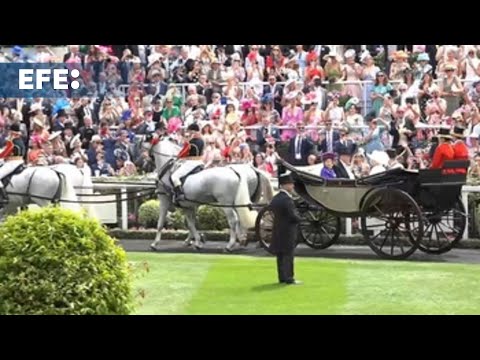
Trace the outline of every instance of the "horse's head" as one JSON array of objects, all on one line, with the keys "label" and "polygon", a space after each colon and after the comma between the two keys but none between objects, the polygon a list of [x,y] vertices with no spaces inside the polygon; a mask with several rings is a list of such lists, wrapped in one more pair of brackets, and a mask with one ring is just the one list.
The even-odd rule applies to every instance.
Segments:
[{"label": "horse's head", "polygon": [[145,136],[143,144],[143,148],[148,150],[150,154],[155,160],[157,170],[159,170],[171,159],[176,158],[182,148],[167,136],[160,135],[154,134],[149,134]]}]

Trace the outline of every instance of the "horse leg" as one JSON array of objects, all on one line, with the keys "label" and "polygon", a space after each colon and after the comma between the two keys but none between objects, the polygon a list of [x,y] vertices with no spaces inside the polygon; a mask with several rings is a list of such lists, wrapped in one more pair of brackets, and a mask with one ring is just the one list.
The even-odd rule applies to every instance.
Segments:
[{"label": "horse leg", "polygon": [[196,212],[196,208],[186,208],[188,209],[183,209],[184,211],[185,217],[187,221],[187,225],[190,232],[191,236],[193,235],[194,239],[194,245],[197,250],[198,250],[202,248],[201,241],[201,237],[196,228],[195,221]]},{"label": "horse leg", "polygon": [[235,210],[231,208],[224,208],[223,210],[227,218],[228,224],[229,222],[230,233],[230,237],[229,242],[226,247],[224,251],[230,252],[232,251],[236,241],[237,237],[236,229],[239,224],[239,220]]},{"label": "horse leg", "polygon": [[157,245],[160,243],[161,239],[161,233],[164,227],[166,221],[167,215],[168,210],[170,206],[170,200],[166,197],[161,196],[163,197],[160,197],[160,210],[158,222],[157,227],[157,232],[155,240],[150,246],[152,250],[156,251],[158,250]]},{"label": "horse leg", "polygon": [[247,242],[247,237],[248,235],[246,229],[241,225],[240,221],[237,221],[235,230],[240,244],[241,246],[245,247]]}]

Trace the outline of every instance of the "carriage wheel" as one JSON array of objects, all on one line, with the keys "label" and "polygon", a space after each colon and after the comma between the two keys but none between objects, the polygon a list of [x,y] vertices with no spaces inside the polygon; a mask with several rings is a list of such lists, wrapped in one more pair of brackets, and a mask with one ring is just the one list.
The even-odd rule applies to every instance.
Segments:
[{"label": "carriage wheel", "polygon": [[385,259],[403,259],[407,258],[416,251],[422,239],[423,233],[423,223],[421,210],[412,197],[403,191],[396,189],[382,189],[372,194],[366,201],[362,209],[363,214],[361,220],[362,232],[369,245],[376,254]]},{"label": "carriage wheel", "polygon": [[265,249],[267,252],[272,253],[270,249],[270,245],[272,240],[272,236],[274,219],[274,214],[270,207],[266,206],[258,214],[256,221],[255,232],[257,241],[260,243],[261,247]]},{"label": "carriage wheel", "polygon": [[300,229],[300,234],[304,242],[310,247],[314,249],[325,249],[333,245],[339,238],[341,230],[341,219],[330,214],[326,211],[320,208],[314,208],[310,207],[299,211],[302,220],[299,227]]},{"label": "carriage wheel", "polygon": [[420,250],[430,254],[442,254],[451,250],[462,238],[466,225],[466,214],[464,206],[460,198],[457,198],[451,209],[443,211],[431,212],[424,212],[424,221],[425,225],[422,240],[419,245]]}]

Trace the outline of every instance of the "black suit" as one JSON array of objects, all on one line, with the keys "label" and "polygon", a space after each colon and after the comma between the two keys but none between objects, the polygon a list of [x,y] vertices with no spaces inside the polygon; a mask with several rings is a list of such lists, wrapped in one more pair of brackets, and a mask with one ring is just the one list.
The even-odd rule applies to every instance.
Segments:
[{"label": "black suit", "polygon": [[288,151],[289,160],[293,165],[297,165],[301,166],[303,165],[307,165],[308,156],[310,155],[314,147],[313,143],[307,137],[301,138],[300,149],[301,158],[299,159],[296,158],[296,144],[298,136],[293,137],[295,138],[290,139]]},{"label": "black suit", "polygon": [[350,178],[348,173],[347,171],[341,162],[339,161],[337,165],[334,165],[333,169],[336,174],[337,178],[345,179],[349,179]]},{"label": "black suit", "polygon": [[279,281],[283,283],[289,283],[294,282],[294,250],[296,246],[298,233],[298,225],[301,220],[297,213],[293,199],[284,191],[280,191],[271,201],[270,206],[274,214],[274,218],[272,236],[272,242],[269,249],[277,256],[277,268]]},{"label": "black suit", "polygon": [[[335,151],[335,143],[340,140],[340,135],[338,131],[337,130],[333,130],[332,137],[332,150]],[[322,140],[319,145],[319,151],[323,153],[328,152],[327,140],[326,138]],[[326,131],[322,133],[326,136]]]}]

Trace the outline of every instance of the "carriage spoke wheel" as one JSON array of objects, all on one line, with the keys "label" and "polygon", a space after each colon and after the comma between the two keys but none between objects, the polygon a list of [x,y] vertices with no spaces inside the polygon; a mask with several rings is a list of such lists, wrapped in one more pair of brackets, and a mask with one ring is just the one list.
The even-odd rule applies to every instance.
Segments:
[{"label": "carriage spoke wheel", "polygon": [[306,208],[299,211],[302,220],[299,227],[301,237],[308,246],[314,249],[326,249],[335,243],[339,239],[341,228],[341,219],[332,215],[320,208]]},{"label": "carriage spoke wheel", "polygon": [[424,231],[422,239],[419,245],[419,249],[424,252],[431,254],[442,254],[451,250],[462,238],[466,225],[466,215],[464,206],[460,198],[457,199],[451,209],[443,211],[424,212]]},{"label": "carriage spoke wheel", "polygon": [[258,214],[256,221],[255,231],[256,239],[260,244],[262,248],[271,253],[270,247],[272,240],[273,229],[274,219],[274,214],[270,207],[266,206]]},{"label": "carriage spoke wheel", "polygon": [[361,221],[362,231],[364,237],[373,251],[382,258],[396,260],[408,258],[418,248],[423,235],[423,223],[421,210],[417,204],[410,195],[400,190],[394,189],[382,189],[371,195],[367,200],[362,210],[363,214]]}]

